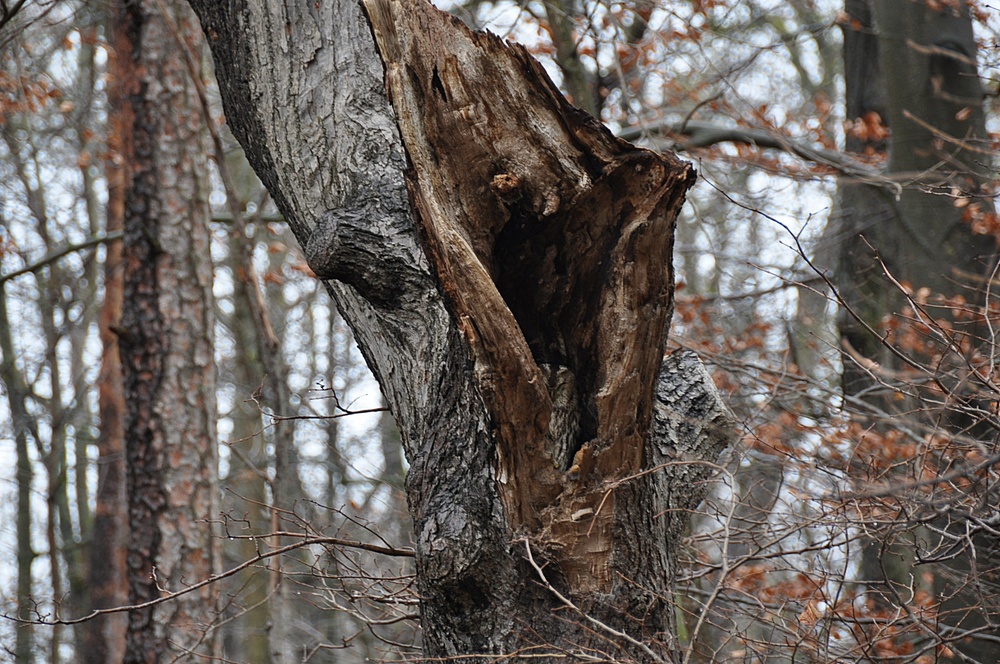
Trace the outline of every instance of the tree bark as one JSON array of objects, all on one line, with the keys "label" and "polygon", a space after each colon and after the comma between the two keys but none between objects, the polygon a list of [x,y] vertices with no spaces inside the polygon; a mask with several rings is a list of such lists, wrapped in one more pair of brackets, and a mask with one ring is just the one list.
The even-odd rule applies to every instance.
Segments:
[{"label": "tree bark", "polygon": [[[130,137],[123,160],[128,170],[124,224],[124,301],[119,336],[127,405],[125,429],[130,536],[127,559],[130,604],[143,603],[206,578],[218,570],[218,538],[207,520],[217,518],[218,509],[212,269],[209,248],[208,178],[204,118],[176,36],[197,39],[197,25],[186,5],[155,0],[122,5],[116,26],[125,34],[118,56],[133,66],[125,109]],[[210,585],[166,603],[130,611],[124,662],[197,661],[220,656],[213,624],[218,618],[217,589]]]},{"label": "tree bark", "polygon": [[[677,159],[634,148],[567,103],[524,49],[466,27],[421,0],[367,1],[365,15],[353,0],[305,6],[194,0],[214,55],[228,119],[238,139],[348,321],[401,429],[410,468],[405,485],[415,528],[424,656],[596,653],[664,661],[675,648],[671,588],[680,529],[701,495],[699,483],[730,438],[729,417],[698,359],[683,353],[661,362],[672,305],[672,227],[694,173]],[[544,568],[547,588],[530,560]]]}]

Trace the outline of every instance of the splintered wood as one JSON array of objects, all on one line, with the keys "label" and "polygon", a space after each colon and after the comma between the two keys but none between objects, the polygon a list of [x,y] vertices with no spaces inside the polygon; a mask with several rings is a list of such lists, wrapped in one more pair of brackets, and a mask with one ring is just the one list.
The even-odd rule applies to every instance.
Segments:
[{"label": "splintered wood", "polygon": [[[364,5],[385,66],[387,90],[411,166],[408,179],[416,220],[442,288],[472,350],[478,384],[492,416],[500,466],[498,473],[512,526],[548,542],[567,579],[579,590],[608,587],[614,500],[606,484],[642,471],[651,415],[652,393],[673,305],[672,245],[675,219],[695,175],[691,167],[672,156],[645,151],[617,138],[590,116],[571,106],[525,49],[488,33],[472,33],[457,19],[420,0],[364,0]],[[553,398],[569,399],[577,420],[570,462],[563,468],[552,450]],[[555,396],[553,375],[572,375],[573,393]]]}]

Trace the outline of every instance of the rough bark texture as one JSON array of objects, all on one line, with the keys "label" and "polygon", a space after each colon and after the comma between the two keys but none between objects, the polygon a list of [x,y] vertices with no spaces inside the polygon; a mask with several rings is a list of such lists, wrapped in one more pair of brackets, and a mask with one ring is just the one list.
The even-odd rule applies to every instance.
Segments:
[{"label": "rough bark texture", "polygon": [[[366,16],[353,1],[281,6],[265,2],[195,2],[214,54],[228,119],[251,161],[305,248],[311,266],[329,285],[400,425],[410,466],[406,484],[415,530],[425,656],[550,652],[549,647],[643,659],[669,657],[672,616],[670,583],[681,519],[671,518],[700,496],[694,481],[727,442],[726,413],[695,359],[680,356],[660,367],[672,303],[671,253],[674,220],[694,173],[678,160],[635,149],[568,105],[525,51],[489,35],[471,33],[457,21],[418,0],[366,2]],[[590,624],[545,589],[525,557],[525,540],[549,581],[587,612],[649,644],[649,649]]]},{"label": "rough bark texture", "polygon": [[[123,162],[128,166],[124,227],[125,292],[119,343],[121,349],[127,405],[125,446],[127,459],[130,538],[127,560],[130,604],[142,603],[206,578],[218,570],[218,540],[207,521],[218,515],[212,284],[208,226],[208,178],[203,118],[180,51],[160,11],[170,5],[173,20],[185,36],[198,35],[192,13],[182,4],[152,1],[127,4],[118,18],[132,52],[118,52],[119,58],[129,58],[134,72],[127,98],[131,137]],[[218,615],[215,588],[207,587],[162,604],[130,612],[124,662],[197,661],[220,655],[211,627]]]}]

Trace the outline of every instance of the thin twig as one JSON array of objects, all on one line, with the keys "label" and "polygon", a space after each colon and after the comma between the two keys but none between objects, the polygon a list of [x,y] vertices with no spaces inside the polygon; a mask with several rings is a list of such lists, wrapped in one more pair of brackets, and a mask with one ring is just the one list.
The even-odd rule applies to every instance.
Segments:
[{"label": "thin twig", "polygon": [[103,235],[90,238],[80,243],[69,245],[53,252],[39,260],[24,267],[4,275],[0,275],[0,286],[10,280],[26,274],[35,272],[49,265],[70,254],[92,248],[96,246],[121,240],[123,236],[122,231],[113,231]]},{"label": "thin twig", "polygon": [[58,625],[71,625],[83,623],[102,615],[135,611],[161,604],[227,578],[263,560],[278,556],[303,547],[316,544],[331,545],[358,549],[389,556],[415,558],[414,550],[392,548],[333,537],[315,537],[304,539],[268,552],[261,553],[226,571],[209,577],[182,590],[170,593],[143,603],[96,610],[84,616],[73,619],[60,619],[54,620],[36,619],[30,620],[14,617],[4,614],[0,617],[18,623],[53,626]]}]

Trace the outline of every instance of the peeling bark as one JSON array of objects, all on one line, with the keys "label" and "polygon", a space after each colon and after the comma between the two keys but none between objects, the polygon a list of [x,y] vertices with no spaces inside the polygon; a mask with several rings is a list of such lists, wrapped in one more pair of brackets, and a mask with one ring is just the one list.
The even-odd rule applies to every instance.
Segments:
[{"label": "peeling bark", "polygon": [[[252,1],[224,4],[195,0],[215,57],[228,118],[255,168],[303,244],[311,267],[327,282],[397,417],[410,466],[406,484],[415,531],[425,657],[586,650],[643,660],[667,659],[674,647],[670,581],[684,512],[700,500],[698,481],[730,439],[728,414],[695,357],[681,354],[661,363],[673,301],[672,249],[674,221],[695,174],[687,164],[628,145],[567,103],[524,49],[485,33],[474,33],[421,0],[366,0],[364,17],[353,2],[331,2],[311,9]],[[553,584],[584,610],[635,640],[596,631],[544,589],[524,556],[525,538]]]}]

